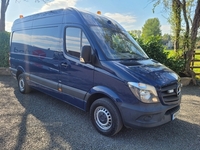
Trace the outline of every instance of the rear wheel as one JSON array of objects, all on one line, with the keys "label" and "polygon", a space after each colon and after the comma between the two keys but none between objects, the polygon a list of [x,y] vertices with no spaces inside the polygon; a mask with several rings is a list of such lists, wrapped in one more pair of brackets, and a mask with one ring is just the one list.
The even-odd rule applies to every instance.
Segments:
[{"label": "rear wheel", "polygon": [[97,100],[91,105],[90,112],[91,120],[94,126],[97,130],[100,133],[107,136],[111,136],[114,135],[120,131],[123,125],[122,122],[121,116],[117,108],[113,102],[110,99],[106,98],[101,98]]},{"label": "rear wheel", "polygon": [[30,88],[28,84],[27,83],[26,78],[25,80],[25,75],[24,74],[20,74],[18,77],[18,83],[19,91],[24,94],[25,94],[30,92]]}]

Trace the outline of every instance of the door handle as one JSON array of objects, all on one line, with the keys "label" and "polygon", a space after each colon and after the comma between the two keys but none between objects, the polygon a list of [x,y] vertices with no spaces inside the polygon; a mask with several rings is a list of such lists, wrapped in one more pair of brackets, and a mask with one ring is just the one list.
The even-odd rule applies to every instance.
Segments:
[{"label": "door handle", "polygon": [[61,63],[61,67],[62,65],[65,69],[66,67],[67,69],[68,65],[67,63]]}]

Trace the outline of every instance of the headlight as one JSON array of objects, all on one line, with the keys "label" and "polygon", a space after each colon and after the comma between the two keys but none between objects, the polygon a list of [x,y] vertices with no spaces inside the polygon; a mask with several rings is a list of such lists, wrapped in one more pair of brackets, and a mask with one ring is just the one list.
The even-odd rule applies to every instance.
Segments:
[{"label": "headlight", "polygon": [[141,101],[145,103],[155,103],[159,102],[158,96],[156,91],[155,87],[147,84],[141,83],[132,82],[128,82],[128,85],[134,95]]}]

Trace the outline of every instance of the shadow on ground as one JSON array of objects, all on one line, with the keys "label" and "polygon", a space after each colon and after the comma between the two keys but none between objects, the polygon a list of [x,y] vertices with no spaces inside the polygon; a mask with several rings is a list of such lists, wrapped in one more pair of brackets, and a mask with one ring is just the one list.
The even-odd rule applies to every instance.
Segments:
[{"label": "shadow on ground", "polygon": [[[23,149],[30,148],[34,149],[38,147],[40,149],[104,149],[142,149],[189,149],[197,150],[200,146],[200,125],[185,121],[184,118],[179,118],[168,124],[155,128],[142,130],[136,129],[129,129],[123,128],[122,131],[113,137],[106,137],[101,135],[93,128],[89,118],[89,114],[63,102],[42,93],[34,91],[27,95],[24,95],[19,92],[17,86],[17,82],[9,77],[2,81],[0,76],[0,82],[5,84],[8,87],[14,87],[14,92],[16,99],[21,105],[25,111],[21,115],[21,121],[18,126],[19,130],[17,138],[17,142],[14,149]],[[194,93],[189,93],[187,88],[195,88],[192,86],[187,87],[183,87],[183,94],[200,96],[198,90],[198,88],[193,90]]]}]

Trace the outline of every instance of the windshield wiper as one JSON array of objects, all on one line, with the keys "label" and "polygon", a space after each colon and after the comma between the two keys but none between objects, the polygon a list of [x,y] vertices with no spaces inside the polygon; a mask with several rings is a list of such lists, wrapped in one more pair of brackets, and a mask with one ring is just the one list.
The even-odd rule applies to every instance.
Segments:
[{"label": "windshield wiper", "polygon": [[138,57],[128,58],[122,58],[119,60],[145,60],[150,58],[146,57],[140,57],[142,56]]}]

